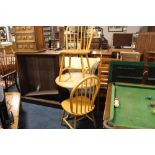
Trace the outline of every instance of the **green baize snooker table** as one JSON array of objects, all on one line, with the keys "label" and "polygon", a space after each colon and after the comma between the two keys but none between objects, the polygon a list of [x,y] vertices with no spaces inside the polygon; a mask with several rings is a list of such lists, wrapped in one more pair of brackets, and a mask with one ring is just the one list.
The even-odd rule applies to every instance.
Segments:
[{"label": "green baize snooker table", "polygon": [[[106,102],[105,103],[105,108],[103,118],[103,124],[104,128],[127,128],[148,129],[155,128],[155,113],[154,115],[153,111],[155,108],[155,106],[151,106],[150,104],[151,102],[155,102],[155,86],[147,85],[135,84],[123,83],[119,83],[115,82],[117,83],[110,83],[108,87],[107,94]],[[115,97],[119,97],[119,107],[114,107],[114,101]]]}]

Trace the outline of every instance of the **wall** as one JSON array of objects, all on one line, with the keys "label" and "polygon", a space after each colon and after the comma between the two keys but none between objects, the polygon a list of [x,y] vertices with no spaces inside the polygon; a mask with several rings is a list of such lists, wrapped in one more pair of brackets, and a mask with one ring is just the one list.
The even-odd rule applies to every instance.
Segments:
[{"label": "wall", "polygon": [[109,45],[112,46],[113,44],[113,33],[134,33],[139,32],[142,26],[127,26],[127,30],[123,32],[108,32],[108,26],[103,26],[103,30],[104,36],[108,41]]}]

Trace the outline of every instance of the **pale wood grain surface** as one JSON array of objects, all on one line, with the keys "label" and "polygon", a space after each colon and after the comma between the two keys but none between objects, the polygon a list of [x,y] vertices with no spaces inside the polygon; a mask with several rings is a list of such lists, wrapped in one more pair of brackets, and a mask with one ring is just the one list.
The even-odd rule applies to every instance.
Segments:
[{"label": "pale wood grain surface", "polygon": [[[71,72],[71,76],[70,78],[69,73],[62,74],[62,81],[59,81],[59,77],[57,77],[55,81],[57,85],[58,85],[65,88],[71,89],[78,83],[83,79],[82,72]],[[90,76],[90,74],[85,74],[85,78],[86,77]]]},{"label": "pale wood grain surface", "polygon": [[21,97],[20,93],[14,92],[7,92],[6,94],[5,92],[6,99],[7,107],[9,111],[12,111],[14,118],[14,122],[11,126],[10,128],[12,129],[16,129],[18,128],[19,116],[20,105],[21,101]]}]

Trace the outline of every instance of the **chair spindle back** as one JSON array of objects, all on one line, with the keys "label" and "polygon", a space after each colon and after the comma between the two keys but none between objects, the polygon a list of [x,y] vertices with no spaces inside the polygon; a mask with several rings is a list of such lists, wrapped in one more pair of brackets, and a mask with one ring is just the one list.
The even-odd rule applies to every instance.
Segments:
[{"label": "chair spindle back", "polygon": [[95,76],[93,75],[85,78],[74,87],[71,92],[70,99],[70,106],[72,113],[77,114],[77,113],[81,114],[88,113],[96,106],[94,105],[95,99],[99,90],[100,85],[99,83],[99,79]]}]

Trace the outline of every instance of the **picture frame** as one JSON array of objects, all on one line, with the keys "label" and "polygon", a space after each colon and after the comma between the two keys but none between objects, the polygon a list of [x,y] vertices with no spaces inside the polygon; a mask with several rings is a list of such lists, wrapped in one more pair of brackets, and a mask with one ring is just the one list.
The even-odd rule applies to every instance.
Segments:
[{"label": "picture frame", "polygon": [[108,26],[108,32],[123,32],[123,30],[124,26]]}]

